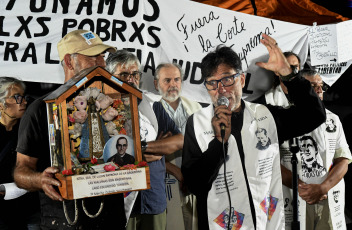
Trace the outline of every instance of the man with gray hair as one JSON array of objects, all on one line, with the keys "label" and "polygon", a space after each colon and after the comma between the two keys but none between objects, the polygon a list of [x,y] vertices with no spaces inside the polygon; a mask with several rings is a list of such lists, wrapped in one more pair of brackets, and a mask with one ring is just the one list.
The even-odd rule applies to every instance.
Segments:
[{"label": "man with gray hair", "polygon": [[[150,171],[150,179],[151,189],[140,191],[136,200],[134,203],[132,213],[128,221],[127,230],[141,230],[146,229],[165,230],[166,226],[166,199],[165,176],[166,171],[165,164],[165,156],[171,154],[181,149],[183,145],[183,136],[160,104],[155,103],[146,96],[147,92],[143,91],[143,100],[138,104],[142,152],[144,157],[148,163]],[[119,50],[114,54],[109,55],[107,62],[107,70],[117,77],[131,85],[139,88],[141,74],[139,71],[140,63],[137,57],[125,50]],[[127,202],[125,202],[125,208],[127,211]],[[126,212],[126,218],[130,213]],[[129,200],[125,198],[125,201]]]},{"label": "man with gray hair", "polygon": [[[299,184],[298,188],[300,203],[300,217],[306,221],[301,222],[301,228],[305,227],[306,230],[319,229],[346,229],[345,217],[343,212],[345,203],[344,197],[345,187],[343,178],[348,169],[348,164],[351,162],[352,158],[339,117],[330,111],[326,109],[326,120],[319,127],[299,138],[300,153],[296,154],[300,163],[298,168]],[[288,147],[282,146],[282,172],[283,184],[288,187],[283,187],[284,197],[292,199],[289,188],[291,187],[292,178],[290,158],[292,153],[288,151]],[[312,88],[321,101],[323,100],[324,84],[318,72],[310,69],[305,69],[301,71],[302,76],[311,83]],[[326,129],[333,120],[337,127],[333,133]],[[338,198],[334,197],[336,193],[341,194]]]},{"label": "man with gray hair", "polygon": [[107,66],[106,67],[107,70],[121,79],[125,81],[136,88],[139,89],[140,81],[142,74],[139,70],[140,64],[140,62],[136,56],[126,50],[118,50],[116,53],[109,55],[106,61]]},{"label": "man with gray hair", "polygon": [[[45,95],[32,103],[24,115],[20,123],[17,150],[17,158],[16,167],[14,171],[14,177],[16,184],[20,187],[30,191],[39,191],[41,207],[41,229],[105,229],[114,224],[115,229],[124,229],[126,221],[123,215],[123,196],[118,194],[101,197],[96,197],[86,198],[85,203],[88,210],[98,210],[101,203],[104,202],[104,207],[99,216],[93,219],[83,214],[83,209],[80,207],[75,208],[74,201],[65,201],[59,193],[57,189],[62,184],[55,178],[55,174],[61,172],[55,167],[51,167],[48,130],[48,122],[46,104],[43,100]],[[97,34],[91,31],[83,30],[74,30],[64,36],[58,43],[57,47],[59,56],[65,75],[65,82],[69,81],[76,74],[85,69],[95,66],[105,67],[105,63],[104,56],[106,51],[113,52],[117,51],[114,47],[104,44]],[[69,225],[66,216],[73,217],[77,215],[78,221],[72,221]],[[67,209],[63,208],[64,204]]]},{"label": "man with gray hair", "polygon": [[[159,102],[184,135],[187,120],[190,115],[202,108],[198,102],[192,101],[184,97],[180,96],[182,84],[183,74],[181,66],[175,63],[162,63],[157,66],[154,78],[154,85],[156,89],[163,98]],[[185,229],[189,230],[196,229],[197,218],[196,213],[195,196],[188,193],[186,186],[183,183],[183,176],[181,171],[182,157],[182,151],[178,151],[173,154],[166,157],[166,169],[167,173],[171,174],[171,180],[175,178],[177,179],[178,183],[170,184],[171,190],[180,193],[181,205],[179,203],[172,205],[179,198],[174,196],[169,198],[168,207],[168,219],[175,219],[175,215],[172,211],[177,212],[175,209],[182,206],[184,225],[184,227],[181,222],[174,223],[173,225],[168,225],[168,230],[173,229]]]}]

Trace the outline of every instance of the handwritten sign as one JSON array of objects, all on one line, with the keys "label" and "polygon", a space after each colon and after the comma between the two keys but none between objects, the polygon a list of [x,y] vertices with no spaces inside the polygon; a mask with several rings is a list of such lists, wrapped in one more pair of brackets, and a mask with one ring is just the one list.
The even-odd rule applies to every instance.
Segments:
[{"label": "handwritten sign", "polygon": [[84,175],[80,175],[72,176],[72,182],[74,199],[78,199],[86,197],[100,196],[106,194],[135,190],[145,189],[147,188],[146,179],[146,175],[145,168],[139,168],[135,170],[122,170],[110,172],[96,174]]},{"label": "handwritten sign", "polygon": [[340,63],[352,60],[351,54],[352,50],[352,45],[348,38],[352,37],[352,21],[348,21],[335,24],[324,25],[318,26],[314,26],[309,29],[309,39],[311,59],[311,64],[314,66],[320,65],[324,65],[324,68],[329,67],[332,63],[332,67],[336,67]]},{"label": "handwritten sign", "polygon": [[312,65],[319,65],[334,62],[336,62],[338,57],[336,27],[335,25],[324,25],[320,26],[314,26],[310,28],[309,33],[310,52],[311,56],[311,61]]}]

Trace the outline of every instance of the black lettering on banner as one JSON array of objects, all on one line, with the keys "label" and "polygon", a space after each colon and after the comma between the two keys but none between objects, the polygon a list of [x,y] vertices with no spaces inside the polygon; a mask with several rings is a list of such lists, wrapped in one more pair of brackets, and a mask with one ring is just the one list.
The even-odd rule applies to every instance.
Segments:
[{"label": "black lettering on banner", "polygon": [[[87,29],[85,30],[95,31],[94,28],[94,24],[93,20],[89,19],[85,19],[83,20],[82,20],[78,27],[78,29]],[[86,25],[90,26],[89,27],[88,29],[83,27]]]},{"label": "black lettering on banner", "polygon": [[341,73],[342,69],[342,67],[329,67],[323,68],[325,67],[320,67],[316,69],[317,72],[321,74],[332,74]]},{"label": "black lettering on banner", "polygon": [[137,49],[137,51],[136,55],[140,62],[141,62],[142,58],[142,51],[139,49]]},{"label": "black lettering on banner", "polygon": [[[184,75],[183,80],[187,80],[190,70],[190,64],[191,64],[188,60],[186,63],[186,67],[184,69]],[[178,63],[182,68],[183,66],[183,62],[184,62],[183,60],[179,60]],[[173,63],[177,63],[177,59],[173,59],[172,63],[173,61]]]},{"label": "black lettering on banner", "polygon": [[[181,22],[185,15],[185,13],[177,22],[177,27],[178,31],[181,31],[179,32],[183,31],[183,32],[185,35],[186,36],[184,40],[187,40],[188,39],[187,26],[188,25],[185,25]],[[180,27],[182,27],[182,30],[181,29]]]},{"label": "black lettering on banner", "polygon": [[253,94],[253,91],[252,90],[248,90],[248,88],[251,76],[251,73],[247,73],[246,75],[245,82],[245,86],[243,88],[243,93],[249,94]]},{"label": "black lettering on banner", "polygon": [[21,62],[26,62],[27,58],[31,57],[32,58],[32,62],[33,64],[37,64],[37,60],[36,51],[34,43],[30,42],[25,50],[23,55],[21,59]]},{"label": "black lettering on banner", "polygon": [[[122,42],[125,42],[126,40],[126,39],[123,34],[124,31],[126,30],[127,26],[125,21],[117,20],[113,20],[112,33],[112,41],[116,41],[116,34],[117,34]],[[117,25],[120,25],[120,27],[117,27]]]},{"label": "black lettering on banner", "polygon": [[5,48],[4,57],[4,61],[8,61],[9,59],[10,53],[12,57],[12,61],[17,61],[16,51],[19,47],[19,44],[17,43],[7,42]]},{"label": "black lettering on banner", "polygon": [[67,0],[54,0],[53,5],[52,13],[57,13],[58,7],[58,1],[60,1],[60,3],[62,7],[62,12],[63,14],[67,14],[68,13],[69,5],[70,1]]},{"label": "black lettering on banner", "polygon": [[74,19],[67,18],[63,20],[62,36],[63,37],[67,34],[68,30],[68,28],[73,28],[77,26],[77,21]]},{"label": "black lettering on banner", "polygon": [[154,77],[155,71],[155,62],[154,57],[152,52],[149,52],[147,57],[145,66],[144,68],[144,72],[147,72],[149,68],[150,69],[152,70],[152,74]]},{"label": "black lettering on banner", "polygon": [[91,15],[92,13],[92,0],[81,0],[77,8],[76,13],[78,15],[80,15],[81,14],[84,7],[86,8],[86,13],[87,15]]},{"label": "black lettering on banner", "polygon": [[[136,16],[136,15],[138,12],[139,0],[123,0],[122,7],[123,15],[126,17],[130,18]],[[133,4],[132,9],[129,9],[129,4]]]},{"label": "black lettering on banner", "polygon": [[191,76],[190,81],[191,84],[202,84],[204,80],[202,75],[200,74],[198,74],[202,77],[198,80],[195,79],[195,78],[197,70],[198,69],[200,69],[201,63],[197,62],[194,62],[192,68]]},{"label": "black lettering on banner", "polygon": [[134,32],[130,38],[129,41],[132,42],[138,37],[138,39],[141,45],[144,45],[144,43],[142,35],[142,30],[144,29],[145,25],[144,23],[143,23],[138,27],[137,23],[133,21],[132,23],[131,23],[134,29]]},{"label": "black lettering on banner", "polygon": [[233,26],[229,29],[223,33],[222,32],[222,23],[219,23],[218,28],[218,34],[216,38],[220,40],[220,42],[224,43],[228,41],[226,40],[230,40],[234,39],[234,35],[235,36],[242,32],[246,30],[244,27],[244,22],[241,22],[240,24],[240,28],[238,28],[237,22],[238,20],[235,15],[234,17],[234,26]]},{"label": "black lettering on banner", "polygon": [[109,5],[108,14],[109,15],[113,15],[116,3],[116,0],[99,0],[97,13],[100,14],[104,13],[103,12],[104,7],[104,3],[105,5]]},{"label": "black lettering on banner", "polygon": [[15,2],[17,0],[9,0],[8,4],[6,6],[6,10],[12,10]]},{"label": "black lettering on banner", "polygon": [[[140,63],[141,63],[141,52],[140,51],[142,50],[138,49],[137,49],[137,54],[136,55]],[[134,53],[136,50],[135,48],[122,48],[125,50],[129,52]]]},{"label": "black lettering on banner", "polygon": [[214,46],[212,45],[210,40],[208,39],[206,39],[205,43],[204,40],[202,36],[202,35],[199,34],[198,37],[200,44],[202,48],[202,52],[205,53],[203,52],[208,52],[209,48],[214,48]]},{"label": "black lettering on banner", "polygon": [[210,21],[215,20],[216,20],[220,17],[219,16],[215,16],[213,11],[209,11],[211,12],[209,13],[208,17],[198,18],[198,20],[193,23],[195,24],[191,24],[191,34],[196,31],[196,30],[205,26],[205,25],[210,23]]},{"label": "black lettering on banner", "polygon": [[[208,16],[203,16],[202,18],[198,18],[198,20],[193,22],[190,26],[191,28],[190,34],[191,34],[196,31],[196,30],[205,26],[211,22],[211,21],[219,19],[219,16],[215,16],[213,11],[210,11]],[[185,15],[185,14],[178,20],[177,25],[177,27],[178,31],[183,32],[185,35],[186,36],[184,40],[187,40],[188,38],[188,34],[187,25],[185,25],[181,22],[183,19]],[[201,39],[198,35],[198,37],[199,38],[201,43],[202,43],[202,37]],[[203,49],[203,53],[204,51],[204,47],[206,46],[202,45]],[[210,41],[208,42],[205,43],[210,43]],[[204,41],[203,43],[204,45]]]},{"label": "black lettering on banner", "polygon": [[[34,0],[30,0],[30,11],[33,12],[43,12],[45,10],[46,6],[46,4],[47,0]],[[38,1],[40,1],[41,2],[39,7],[36,6],[36,5]]]},{"label": "black lettering on banner", "polygon": [[159,17],[160,13],[160,9],[158,5],[155,0],[148,0],[148,2],[149,2],[153,9],[153,14],[151,16],[147,15],[144,14],[143,17],[144,20],[149,22],[156,21]]},{"label": "black lettering on banner", "polygon": [[5,16],[0,16],[0,36],[10,36],[10,33],[9,32],[5,32],[3,26],[4,28],[4,22]]},{"label": "black lettering on banner", "polygon": [[51,21],[51,18],[49,17],[41,17],[37,18],[38,25],[39,24],[40,24],[43,30],[41,33],[34,33],[34,37],[38,37],[45,36],[49,33],[49,30],[46,24],[45,25],[45,21]]},{"label": "black lettering on banner", "polygon": [[[52,43],[47,43],[46,46],[45,62],[47,64],[58,64],[61,62],[58,60],[52,60],[50,56],[51,52]],[[55,47],[56,49],[56,46]]]},{"label": "black lettering on banner", "polygon": [[[244,60],[248,68],[248,66],[247,57],[248,53],[252,51],[252,49],[256,48],[260,44],[260,40],[262,36],[263,32],[259,32],[259,33],[250,38],[248,43],[243,47],[242,48],[242,52],[238,54],[240,58],[242,61]],[[271,29],[268,27],[267,26],[264,30],[264,33],[268,35],[272,35]],[[273,32],[275,32],[274,25],[273,21],[271,19],[271,26],[273,30]]]},{"label": "black lettering on banner", "polygon": [[31,21],[33,17],[31,16],[30,16],[25,20],[23,16],[19,16],[17,17],[21,24],[22,24],[20,28],[19,28],[15,34],[16,37],[19,37],[21,35],[22,31],[25,31],[27,38],[31,38],[31,34],[28,27],[29,22]]},{"label": "black lettering on banner", "polygon": [[[97,21],[97,29],[96,34],[103,40],[101,41],[106,41],[110,40],[110,34],[109,30],[110,26],[110,21],[106,19],[102,18],[98,18]],[[105,36],[100,35],[103,33],[105,33]]]},{"label": "black lettering on banner", "polygon": [[154,32],[154,30],[158,31],[162,31],[161,30],[160,28],[154,26],[150,26],[148,29],[148,34],[149,32],[150,36],[154,38],[155,43],[153,43],[147,42],[147,45],[152,48],[156,48],[160,46],[161,44],[161,42],[159,38]]},{"label": "black lettering on banner", "polygon": [[141,63],[142,57],[142,53],[140,49],[137,49],[137,50],[134,48],[123,48],[126,50],[132,53],[136,52],[136,55],[140,63]]}]

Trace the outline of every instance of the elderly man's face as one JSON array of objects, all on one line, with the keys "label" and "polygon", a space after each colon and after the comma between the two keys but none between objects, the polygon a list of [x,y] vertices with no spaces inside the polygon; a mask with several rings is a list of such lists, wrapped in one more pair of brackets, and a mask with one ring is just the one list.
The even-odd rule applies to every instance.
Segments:
[{"label": "elderly man's face", "polygon": [[300,149],[301,155],[303,159],[303,160],[307,165],[311,167],[314,161],[315,161],[316,151],[316,150],[313,144],[312,140],[308,140],[310,139],[302,141],[301,142]]},{"label": "elderly man's face", "polygon": [[99,66],[104,68],[106,65],[104,58],[105,54],[103,53],[95,56],[88,56],[80,54],[74,54],[76,55],[74,61],[75,59],[75,64],[74,68],[75,74],[79,73],[81,70],[95,66]]},{"label": "elderly man's face", "polygon": [[314,90],[320,99],[323,100],[323,83],[322,79],[319,75],[316,75],[312,76],[307,76],[304,78],[311,82],[311,84]]},{"label": "elderly man's face", "polygon": [[257,136],[256,134],[259,143],[263,146],[263,147],[267,145],[268,141],[268,137],[265,135],[264,131],[257,133]]},{"label": "elderly man's face", "polygon": [[164,67],[160,69],[159,75],[159,79],[157,81],[155,86],[159,92],[163,99],[169,102],[173,102],[177,100],[179,96],[181,89],[181,85],[182,81],[180,72],[177,67],[173,66],[167,66],[169,67]]},{"label": "elderly man's face", "polygon": [[[128,84],[134,86],[135,88],[139,88],[140,80],[140,75],[135,73],[139,73],[138,65],[135,63],[133,64],[131,64],[127,67],[126,65],[118,64],[114,73],[113,74],[122,80],[126,81]],[[132,74],[135,74],[135,76],[130,75]],[[128,76],[123,76],[123,75],[127,75]]]},{"label": "elderly man's face", "polygon": [[127,141],[124,139],[120,139],[117,144],[117,150],[119,154],[120,155],[124,155],[126,152],[127,146],[128,148]]},{"label": "elderly man's face", "polygon": [[[229,104],[228,108],[230,108],[232,112],[233,111],[239,111],[241,101],[242,93],[242,89],[244,86],[245,82],[245,78],[244,74],[239,75],[241,76],[235,78],[235,82],[233,85],[224,87],[221,82],[218,83],[218,87],[217,89],[208,91],[214,105],[217,106],[217,102],[218,100],[221,96],[225,96],[229,100]],[[212,76],[211,76],[206,79],[207,81],[214,80],[219,80],[225,77],[233,75],[237,73],[233,68],[225,64],[220,64],[215,71]]]}]

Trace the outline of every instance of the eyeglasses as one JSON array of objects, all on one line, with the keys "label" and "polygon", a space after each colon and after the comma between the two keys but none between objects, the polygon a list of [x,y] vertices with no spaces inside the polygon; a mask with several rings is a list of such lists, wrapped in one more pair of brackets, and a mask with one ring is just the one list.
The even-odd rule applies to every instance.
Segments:
[{"label": "eyeglasses", "polygon": [[328,86],[323,83],[319,84],[311,83],[311,85],[314,90],[318,90],[320,87],[322,90],[323,91],[327,91],[328,90]]},{"label": "eyeglasses", "polygon": [[221,82],[224,87],[233,85],[235,82],[235,78],[240,76],[242,74],[240,73],[236,73],[236,74],[229,76],[227,76],[218,80],[215,80],[205,81],[204,84],[208,91],[212,90],[216,90],[218,87],[219,82]]},{"label": "eyeglasses", "polygon": [[138,81],[138,79],[139,81],[142,75],[142,73],[138,71],[135,72],[131,73],[124,72],[119,74],[117,74],[117,75],[126,80],[130,80],[130,77],[132,77],[136,80]]},{"label": "eyeglasses", "polygon": [[127,144],[118,144],[117,146],[122,148],[122,147],[126,148],[127,146]]},{"label": "eyeglasses", "polygon": [[16,94],[17,95],[14,95],[6,98],[14,98],[17,104],[21,104],[23,101],[23,99],[27,101],[28,101],[29,97],[30,96],[24,96]]}]

